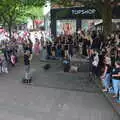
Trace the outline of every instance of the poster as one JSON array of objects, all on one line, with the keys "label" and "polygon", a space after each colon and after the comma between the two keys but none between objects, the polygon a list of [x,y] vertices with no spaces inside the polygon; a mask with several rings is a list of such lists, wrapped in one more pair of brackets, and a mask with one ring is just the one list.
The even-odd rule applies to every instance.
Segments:
[{"label": "poster", "polygon": [[91,30],[89,31],[94,30],[95,30],[95,25],[102,22],[101,19],[96,19],[92,20],[82,20],[81,24],[82,30],[86,31]]},{"label": "poster", "polygon": [[56,22],[57,27],[56,25],[57,36],[61,35],[62,34],[67,35],[71,35],[75,33],[76,31],[76,20],[58,20],[56,21],[57,23]]}]

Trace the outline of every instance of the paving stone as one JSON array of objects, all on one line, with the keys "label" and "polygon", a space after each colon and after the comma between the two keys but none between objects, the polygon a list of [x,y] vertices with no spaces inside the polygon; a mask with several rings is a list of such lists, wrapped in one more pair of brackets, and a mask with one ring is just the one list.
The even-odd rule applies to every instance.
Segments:
[{"label": "paving stone", "polygon": [[[52,71],[44,72],[42,68],[42,66],[46,63],[41,63],[38,59],[34,59],[31,67],[32,69],[34,79],[33,83],[37,82],[38,86],[34,85],[30,86],[21,84],[20,80],[24,73],[24,67],[21,63],[14,68],[12,68],[8,75],[0,75],[0,120],[118,120],[120,119],[106,100],[103,96],[103,95],[99,93],[96,87],[94,82],[92,83],[88,82],[88,73],[80,72],[82,73],[72,74],[64,73],[58,69],[55,72],[55,69],[51,70]],[[48,85],[44,87],[40,87],[43,86],[40,84],[46,84]],[[92,92],[85,92],[84,93],[85,89]],[[81,86],[82,90],[76,90],[80,88]],[[48,87],[49,83],[51,86],[51,88]],[[58,86],[55,89],[54,86]],[[64,89],[64,88],[68,88],[69,89]]]}]

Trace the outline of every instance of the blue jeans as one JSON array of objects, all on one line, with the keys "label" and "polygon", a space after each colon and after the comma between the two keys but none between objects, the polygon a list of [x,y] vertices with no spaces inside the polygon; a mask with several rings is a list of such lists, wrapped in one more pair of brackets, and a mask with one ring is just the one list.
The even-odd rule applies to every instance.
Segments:
[{"label": "blue jeans", "polygon": [[104,80],[103,81],[103,86],[108,89],[110,85],[110,73],[107,73]]},{"label": "blue jeans", "polygon": [[45,50],[44,48],[41,52],[42,56],[41,54],[41,60],[46,60],[47,54],[46,48]]},{"label": "blue jeans", "polygon": [[119,90],[119,94],[118,99],[120,102],[120,79],[118,85]]},{"label": "blue jeans", "polygon": [[120,80],[114,79],[112,79],[112,81],[114,92],[115,95],[118,95],[118,93],[120,89],[119,90],[120,87],[119,86]]},{"label": "blue jeans", "polygon": [[57,57],[61,57],[61,49],[57,49]]}]

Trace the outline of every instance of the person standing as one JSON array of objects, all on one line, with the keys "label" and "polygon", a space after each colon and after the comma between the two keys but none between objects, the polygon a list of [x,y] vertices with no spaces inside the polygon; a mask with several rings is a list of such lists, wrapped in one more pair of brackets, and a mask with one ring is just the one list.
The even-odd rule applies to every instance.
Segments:
[{"label": "person standing", "polygon": [[28,51],[30,52],[30,56],[32,60],[32,48],[30,43],[25,42],[23,45],[24,52],[25,54],[27,50]]},{"label": "person standing", "polygon": [[118,45],[117,52],[117,56],[116,60],[119,60],[120,62],[120,47]]},{"label": "person standing", "polygon": [[111,71],[111,60],[109,56],[107,55],[109,54],[106,54],[105,59],[105,67],[103,75],[101,76],[103,85],[104,87],[103,92],[108,92],[108,91],[110,87],[110,83]]},{"label": "person standing", "polygon": [[114,96],[112,97],[117,98],[118,96],[118,92],[119,94],[119,102],[120,100],[120,61],[116,61],[115,63],[115,67],[112,72],[112,85],[113,83]]},{"label": "person standing", "polygon": [[2,61],[3,63],[2,56],[2,51],[0,49],[0,73],[2,73]]},{"label": "person standing", "polygon": [[110,53],[111,61],[111,65],[113,69],[115,67],[115,63],[117,54],[116,47],[113,46],[111,49]]},{"label": "person standing", "polygon": [[30,84],[31,82],[31,77],[32,77],[30,73],[30,65],[31,59],[31,55],[29,50],[27,50],[24,54],[24,58],[25,72],[25,77],[23,81],[25,83]]},{"label": "person standing", "polygon": [[46,46],[43,46],[43,47],[41,51],[40,60],[45,61],[47,57],[47,53]]},{"label": "person standing", "polygon": [[36,55],[39,55],[40,51],[40,43],[38,39],[37,38],[34,46],[34,51]]},{"label": "person standing", "polygon": [[2,72],[3,72],[7,74],[8,74],[8,64],[6,60],[4,55],[3,54],[2,63]]},{"label": "person standing", "polygon": [[99,61],[99,58],[98,53],[95,49],[93,52],[93,56],[92,67],[92,72],[94,76],[97,76],[98,74],[98,70],[97,69]]},{"label": "person standing", "polygon": [[32,49],[29,42],[29,45],[27,42],[24,47],[24,58],[25,72],[25,77],[23,81],[25,83],[26,83],[30,84],[32,81],[31,82],[32,78],[30,71],[30,65],[32,58]]},{"label": "person standing", "polygon": [[83,40],[82,51],[82,56],[83,54],[86,58],[88,56],[87,51],[87,39],[85,37]]}]

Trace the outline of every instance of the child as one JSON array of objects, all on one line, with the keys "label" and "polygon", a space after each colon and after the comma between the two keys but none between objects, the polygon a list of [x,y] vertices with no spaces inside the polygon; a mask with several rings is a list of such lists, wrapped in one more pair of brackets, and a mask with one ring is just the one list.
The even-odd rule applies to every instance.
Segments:
[{"label": "child", "polygon": [[0,74],[2,71],[2,58],[0,54]]},{"label": "child", "polygon": [[8,74],[8,64],[3,54],[2,59],[2,72],[3,72]]},{"label": "child", "polygon": [[29,50],[27,50],[24,55],[24,59],[25,71],[25,77],[23,81],[25,83],[26,83],[30,84],[31,82],[30,68],[31,55]]},{"label": "child", "polygon": [[66,56],[63,61],[64,68],[64,72],[69,72],[70,70],[70,61],[68,56]]}]

